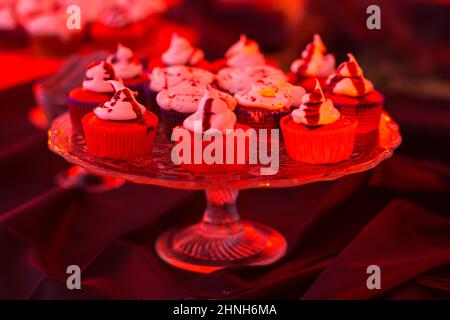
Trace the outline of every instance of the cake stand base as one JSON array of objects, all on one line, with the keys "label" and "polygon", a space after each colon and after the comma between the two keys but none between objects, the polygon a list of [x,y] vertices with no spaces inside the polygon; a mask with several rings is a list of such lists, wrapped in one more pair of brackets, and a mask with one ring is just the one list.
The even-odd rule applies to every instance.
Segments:
[{"label": "cake stand base", "polygon": [[238,191],[226,189],[206,190],[207,201],[208,204],[201,222],[197,224],[181,229],[179,228],[167,231],[158,238],[156,244],[156,250],[159,256],[166,262],[178,268],[199,273],[209,273],[223,268],[237,266],[259,266],[271,264],[281,258],[286,252],[286,240],[280,233],[269,227],[249,221],[240,221],[235,205]]},{"label": "cake stand base", "polygon": [[80,166],[73,166],[68,169],[63,171],[58,174],[55,179],[57,184],[63,189],[78,188],[90,193],[101,193],[118,188],[123,185],[126,181],[122,178],[113,177],[109,176],[102,176],[90,173],[90,172]]}]

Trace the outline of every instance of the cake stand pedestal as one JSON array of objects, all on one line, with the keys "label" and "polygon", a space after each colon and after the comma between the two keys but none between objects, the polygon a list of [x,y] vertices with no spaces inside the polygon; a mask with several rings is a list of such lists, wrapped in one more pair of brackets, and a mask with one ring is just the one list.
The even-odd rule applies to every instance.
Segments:
[{"label": "cake stand pedestal", "polygon": [[247,166],[239,171],[223,174],[202,174],[190,172],[173,163],[170,156],[173,143],[166,138],[163,132],[159,131],[155,142],[152,156],[131,161],[117,161],[93,157],[87,151],[85,144],[72,141],[71,126],[68,114],[64,114],[55,119],[49,131],[48,148],[68,161],[99,175],[117,177],[136,183],[157,185],[171,188],[204,190],[207,198],[207,206],[201,222],[191,226],[174,228],[160,235],[156,242],[156,251],[163,260],[176,267],[198,273],[207,273],[223,268],[233,266],[266,265],[277,261],[285,254],[287,246],[285,238],[273,228],[249,221],[241,221],[235,205],[239,190],[262,187],[286,187],[302,185],[318,181],[335,180],[345,175],[369,170],[391,156],[402,141],[398,126],[387,113],[382,113],[377,143],[370,148],[356,149],[353,155],[347,160],[333,165],[308,165],[297,162],[288,157],[283,145],[280,146],[279,169],[274,175],[260,175],[260,166]]}]

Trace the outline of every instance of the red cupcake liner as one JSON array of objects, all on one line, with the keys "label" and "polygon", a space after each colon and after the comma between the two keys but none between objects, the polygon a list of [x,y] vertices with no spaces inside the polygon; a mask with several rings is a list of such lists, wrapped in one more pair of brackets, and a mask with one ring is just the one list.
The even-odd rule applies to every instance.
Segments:
[{"label": "red cupcake liner", "polygon": [[142,121],[138,122],[134,121],[112,121],[102,120],[96,117],[94,113],[90,113],[85,116],[82,121],[85,135],[88,152],[96,157],[113,159],[118,160],[129,160],[146,156],[151,155],[157,128],[158,120],[156,116],[150,112],[146,112]]},{"label": "red cupcake liner", "polygon": [[334,103],[335,107],[340,111],[341,115],[345,117],[354,119],[358,121],[357,133],[366,133],[377,130],[379,127],[379,125],[383,108],[381,104],[372,104],[362,105]]},{"label": "red cupcake liner", "polygon": [[[228,149],[225,135],[223,135],[223,153],[222,164],[215,163],[209,164],[204,163],[196,164],[194,162],[194,140],[201,140],[198,142],[201,146],[202,156],[206,147],[215,141],[203,141],[201,135],[196,135],[189,131],[191,144],[191,156],[190,163],[186,163],[182,162],[180,165],[184,168],[192,172],[207,173],[229,173],[243,169],[248,164],[250,155],[250,137],[245,137],[244,153],[244,161],[238,161],[238,154],[243,151],[238,149],[238,142],[239,138],[235,137],[234,140],[234,148],[233,152],[234,156],[232,163],[226,163]],[[245,132],[249,127],[244,125],[236,124],[234,130],[241,129]],[[176,143],[182,143],[182,139]],[[203,157],[201,162],[204,162]]]},{"label": "red cupcake liner", "polygon": [[310,129],[301,124],[296,124],[289,115],[281,119],[281,128],[287,153],[292,158],[297,161],[310,164],[328,164],[340,162],[349,158],[353,152],[355,144],[355,135],[357,124],[356,120],[342,118],[338,121],[332,124],[323,126],[315,129]]}]

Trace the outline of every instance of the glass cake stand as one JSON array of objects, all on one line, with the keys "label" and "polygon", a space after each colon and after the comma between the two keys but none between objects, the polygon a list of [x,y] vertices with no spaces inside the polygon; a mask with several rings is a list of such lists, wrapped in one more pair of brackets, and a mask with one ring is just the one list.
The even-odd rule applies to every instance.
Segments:
[{"label": "glass cake stand", "polygon": [[160,235],[156,242],[156,251],[163,260],[176,267],[194,272],[207,273],[226,267],[249,265],[265,265],[275,262],[285,254],[287,245],[285,238],[273,228],[253,222],[240,220],[236,207],[236,200],[240,189],[267,187],[286,187],[302,185],[318,181],[334,180],[346,175],[369,170],[391,156],[402,141],[398,126],[387,113],[382,113],[377,146],[363,152],[355,152],[349,160],[334,165],[308,165],[297,162],[288,157],[282,143],[280,145],[280,168],[275,175],[260,175],[260,167],[250,165],[236,172],[219,174],[200,174],[187,171],[171,161],[170,152],[173,145],[162,132],[158,132],[152,156],[131,161],[117,161],[93,157],[87,151],[85,144],[77,142],[72,137],[69,115],[64,114],[55,119],[48,133],[48,143],[51,150],[71,163],[78,165],[96,174],[123,178],[133,183],[149,184],[178,189],[200,189],[206,191],[207,205],[202,221],[192,226],[175,228]]},{"label": "glass cake stand", "polygon": [[[69,189],[75,187],[80,188],[87,192],[94,193],[100,193],[112,190],[120,187],[126,182],[123,178],[108,176],[101,176],[93,174],[80,166],[74,165],[67,169],[63,170],[56,175],[55,180],[58,186],[64,189]],[[43,130],[48,130],[49,122],[41,106],[35,106],[28,114],[28,120],[36,129]]]}]

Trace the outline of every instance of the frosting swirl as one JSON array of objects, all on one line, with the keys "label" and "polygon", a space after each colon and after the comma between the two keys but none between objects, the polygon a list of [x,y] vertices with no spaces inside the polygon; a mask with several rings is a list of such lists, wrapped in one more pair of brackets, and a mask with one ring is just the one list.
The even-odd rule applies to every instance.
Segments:
[{"label": "frosting swirl", "polygon": [[176,65],[194,65],[204,59],[204,52],[200,49],[194,47],[189,43],[187,39],[180,37],[175,32],[172,36],[170,45],[167,51],[164,52],[161,57],[164,64],[169,66]]},{"label": "frosting swirl", "polygon": [[269,110],[274,110],[289,109],[300,105],[305,92],[304,88],[299,86],[295,86],[285,81],[281,80],[275,81],[270,78],[265,78],[251,84],[250,89],[246,91],[241,91],[235,94],[235,97],[239,105],[247,107],[261,108]]},{"label": "frosting swirl", "polygon": [[372,83],[364,77],[363,72],[361,68],[356,60],[353,55],[349,53],[348,55],[349,61],[342,63],[337,69],[335,74],[330,76],[327,81],[328,86],[330,91],[335,94],[341,95],[345,95],[353,97],[360,97],[374,91],[374,87]]},{"label": "frosting swirl", "polygon": [[198,133],[211,134],[213,131],[218,130],[223,133],[228,129],[233,129],[236,123],[236,116],[233,111],[235,104],[234,99],[229,95],[225,93],[208,86],[205,91],[198,107],[198,110],[183,121],[183,126],[191,132]]},{"label": "frosting swirl", "polygon": [[325,98],[323,92],[317,79],[316,80],[316,85],[313,91],[308,94],[304,95],[300,108],[293,110],[291,114],[293,121],[297,123],[301,123],[308,126],[316,126],[328,124],[332,123],[340,119],[340,115],[339,111],[335,108],[331,100]]},{"label": "frosting swirl", "polygon": [[307,45],[305,49],[302,51],[301,58],[293,61],[290,67],[291,72],[302,76],[317,77],[327,77],[334,73],[335,69],[335,60],[334,55],[330,54],[325,54],[327,50],[321,39],[320,35],[316,34],[313,37],[313,41]]},{"label": "frosting swirl", "polygon": [[94,114],[100,119],[104,120],[121,121],[138,120],[142,119],[144,114],[146,111],[145,107],[136,101],[137,92],[132,91],[128,88],[121,86],[121,88],[117,90],[111,100],[98,107],[94,109]]},{"label": "frosting swirl", "polygon": [[83,88],[90,91],[102,93],[110,93],[115,91],[114,87],[107,81],[112,80],[119,81],[115,74],[114,70],[111,64],[107,62],[103,61],[95,61],[88,65],[82,85]]},{"label": "frosting swirl", "polygon": [[239,41],[234,44],[226,51],[225,56],[227,60],[227,65],[231,67],[243,67],[250,66],[261,65],[265,64],[265,60],[264,56],[260,51],[258,43],[256,41],[249,39],[243,34],[240,37]]},{"label": "frosting swirl", "polygon": [[131,79],[137,77],[142,73],[143,67],[142,63],[139,60],[134,54],[132,50],[120,44],[119,43],[117,49],[115,53],[107,57],[106,61],[112,65],[117,76],[123,79]]},{"label": "frosting swirl", "polygon": [[214,80],[214,76],[212,73],[205,70],[186,66],[169,66],[171,67],[161,68],[158,67],[153,69],[150,75],[150,83],[149,87],[152,91],[157,92],[176,86],[185,81],[191,80],[195,81],[200,84],[211,84]]},{"label": "frosting swirl", "polygon": [[220,87],[229,92],[233,94],[243,90],[248,90],[253,82],[255,82],[264,78],[270,78],[275,81],[282,80],[287,81],[287,77],[282,70],[272,67],[264,65],[258,66],[251,66],[243,68],[225,68],[219,71],[217,75],[217,80]]}]

